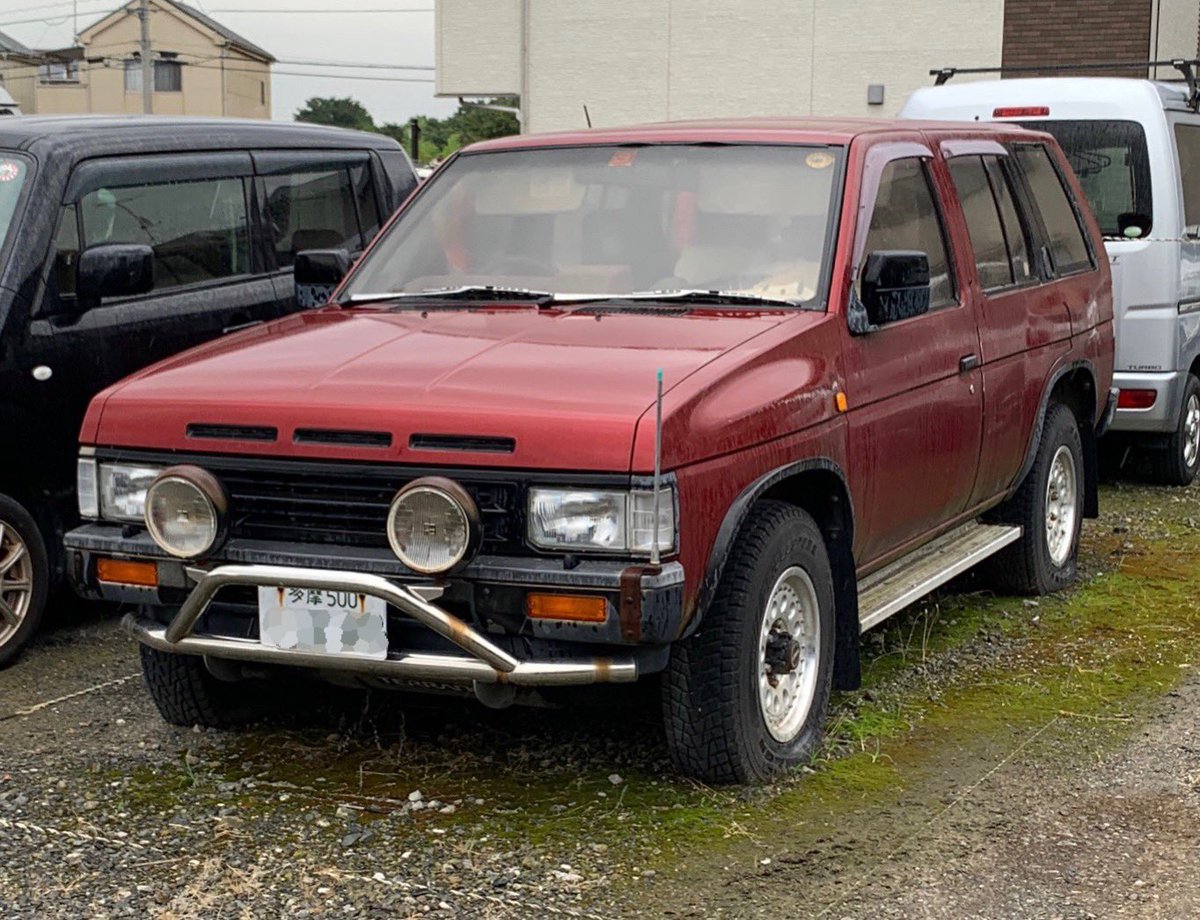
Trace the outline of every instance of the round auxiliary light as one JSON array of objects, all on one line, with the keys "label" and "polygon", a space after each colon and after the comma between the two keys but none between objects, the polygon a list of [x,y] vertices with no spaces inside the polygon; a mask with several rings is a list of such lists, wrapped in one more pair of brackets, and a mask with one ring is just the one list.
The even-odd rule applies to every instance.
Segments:
[{"label": "round auxiliary light", "polygon": [[471,496],[458,483],[439,477],[416,479],[401,489],[392,501],[387,521],[387,534],[392,550],[409,569],[424,574],[437,574],[449,571],[470,558],[478,547],[481,535],[477,508]]},{"label": "round auxiliary light", "polygon": [[203,554],[215,546],[223,534],[228,507],[228,497],[220,481],[206,470],[193,466],[177,466],[166,469],[158,475],[148,488],[145,503],[145,522],[152,539],[166,552],[179,558],[193,558]]}]

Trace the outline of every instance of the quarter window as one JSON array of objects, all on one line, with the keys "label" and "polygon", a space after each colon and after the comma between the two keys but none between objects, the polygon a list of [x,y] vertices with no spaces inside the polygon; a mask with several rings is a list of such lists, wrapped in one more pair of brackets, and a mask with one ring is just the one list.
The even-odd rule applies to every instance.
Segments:
[{"label": "quarter window", "polygon": [[964,156],[949,160],[949,166],[966,221],[981,286],[985,291],[1011,285],[1014,279],[1003,227],[996,202],[982,158],[975,156]]},{"label": "quarter window", "polygon": [[143,243],[154,249],[155,290],[242,275],[250,272],[247,210],[243,179],[235,178],[222,179],[99,189],[86,195],[80,203],[84,244],[88,247],[104,243]]},{"label": "quarter window", "polygon": [[1038,145],[1024,145],[1016,147],[1015,154],[1024,172],[1033,200],[1040,211],[1047,235],[1051,260],[1055,271],[1060,274],[1067,274],[1091,268],[1092,262],[1076,211],[1071,202],[1061,176],[1053,164],[1045,147]]},{"label": "quarter window", "polygon": [[891,161],[884,168],[866,240],[864,255],[875,251],[900,250],[924,252],[928,256],[931,284],[930,309],[947,306],[956,301],[944,231],[926,166],[919,157]]},{"label": "quarter window", "polygon": [[74,295],[79,251],[78,221],[76,208],[72,205],[65,205],[61,211],[55,238],[55,252],[53,266],[53,283],[59,295]]},{"label": "quarter window", "polygon": [[357,212],[362,209],[367,232],[372,235],[380,224],[369,174],[364,166],[352,169],[333,168],[272,175],[265,178],[266,201],[278,266],[291,266],[297,252],[309,249],[343,248],[356,251],[364,245]]},{"label": "quarter window", "polygon": [[1194,232],[1193,228],[1200,228],[1200,127],[1182,124],[1175,124],[1175,134],[1180,164],[1184,210],[1184,225]]}]

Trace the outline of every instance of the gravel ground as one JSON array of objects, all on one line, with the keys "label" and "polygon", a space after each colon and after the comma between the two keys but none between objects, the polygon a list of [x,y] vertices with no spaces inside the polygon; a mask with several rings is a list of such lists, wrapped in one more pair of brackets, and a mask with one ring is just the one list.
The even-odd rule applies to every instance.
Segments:
[{"label": "gravel ground", "polygon": [[[1060,712],[1044,720],[988,720],[951,699],[976,681],[1028,681],[1026,621],[1074,615],[1082,600],[990,603],[966,583],[869,640],[868,688],[838,702],[832,748],[813,770],[767,790],[709,790],[667,773],[652,688],[603,695],[569,709],[490,712],[453,700],[411,703],[309,685],[288,689],[291,714],[285,721],[238,734],[183,730],[162,724],[141,684],[135,649],[118,630],[116,612],[64,606],[58,623],[18,664],[0,673],[0,917],[517,916],[609,917],[617,915],[899,917],[1183,917],[1200,911],[1200,728],[1200,679],[1188,679],[1095,716]],[[1171,551],[1183,579],[1200,579],[1185,548],[1199,546],[1200,492],[1125,488],[1105,493],[1106,517],[1089,530],[1087,573],[1157,564]],[[869,721],[881,711],[901,712],[911,727],[889,734]]]}]

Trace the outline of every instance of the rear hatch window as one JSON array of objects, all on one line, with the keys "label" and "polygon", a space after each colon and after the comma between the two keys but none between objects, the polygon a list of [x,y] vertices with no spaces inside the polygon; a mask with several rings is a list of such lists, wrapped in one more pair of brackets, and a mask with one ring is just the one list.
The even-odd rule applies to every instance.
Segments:
[{"label": "rear hatch window", "polygon": [[1020,123],[1025,127],[1049,133],[1058,141],[1073,169],[1106,237],[1121,237],[1132,215],[1138,215],[1137,226],[1142,229],[1141,236],[1148,236],[1153,222],[1150,167],[1144,130],[1138,122],[1094,120],[1039,120]]}]

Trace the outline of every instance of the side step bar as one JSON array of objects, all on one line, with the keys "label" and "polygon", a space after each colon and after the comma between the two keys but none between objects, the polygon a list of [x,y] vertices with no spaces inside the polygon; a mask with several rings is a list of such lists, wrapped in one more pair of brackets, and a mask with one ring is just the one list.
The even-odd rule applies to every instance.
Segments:
[{"label": "side step bar", "polygon": [[1013,526],[973,523],[955,529],[862,579],[859,586],[860,632],[865,632],[934,590],[1020,538],[1023,529]]}]

